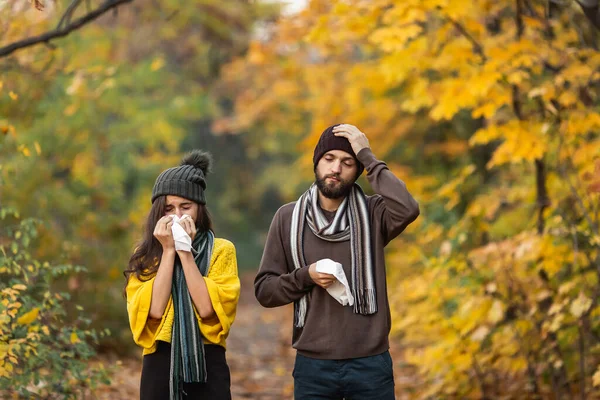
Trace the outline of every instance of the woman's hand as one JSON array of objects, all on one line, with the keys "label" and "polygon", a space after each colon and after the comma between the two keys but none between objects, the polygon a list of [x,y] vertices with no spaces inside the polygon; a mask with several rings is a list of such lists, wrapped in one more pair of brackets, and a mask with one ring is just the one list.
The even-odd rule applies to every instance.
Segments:
[{"label": "woman's hand", "polygon": [[193,243],[193,241],[197,232],[195,223],[193,219],[189,216],[186,213],[179,221],[179,223],[190,237]]},{"label": "woman's hand", "polygon": [[153,234],[155,238],[159,241],[164,251],[170,250],[174,250],[175,248],[172,231],[173,220],[171,216],[163,216],[157,223],[154,230]]}]

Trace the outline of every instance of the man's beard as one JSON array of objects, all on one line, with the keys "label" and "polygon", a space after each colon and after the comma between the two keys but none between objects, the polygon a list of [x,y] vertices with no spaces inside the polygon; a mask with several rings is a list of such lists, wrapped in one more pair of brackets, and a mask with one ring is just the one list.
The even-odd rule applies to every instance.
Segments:
[{"label": "man's beard", "polygon": [[[339,176],[340,175],[332,174],[321,177],[315,172],[316,184],[319,190],[326,198],[333,199],[337,199],[342,198],[348,196],[353,186],[354,182],[349,181],[341,179]],[[330,177],[336,177],[340,182],[332,182],[328,184],[325,180]]]}]

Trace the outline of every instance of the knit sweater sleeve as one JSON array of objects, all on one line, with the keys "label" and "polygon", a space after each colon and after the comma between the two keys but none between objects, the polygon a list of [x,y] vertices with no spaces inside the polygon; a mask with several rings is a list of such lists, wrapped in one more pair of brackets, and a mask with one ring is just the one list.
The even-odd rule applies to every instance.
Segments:
[{"label": "knit sweater sleeve", "polygon": [[134,341],[138,346],[148,350],[154,349],[157,334],[160,330],[165,321],[166,311],[161,320],[150,318],[149,313],[152,296],[154,277],[146,281],[141,281],[133,273],[129,278],[126,289],[128,318]]},{"label": "knit sweater sleeve", "polygon": [[216,344],[224,343],[224,339],[228,336],[236,315],[237,306],[240,294],[240,281],[238,275],[236,253],[234,245],[229,241],[222,239],[215,239],[213,254],[209,271],[208,276],[204,277],[213,308],[216,315],[208,319],[201,319],[197,313],[196,314],[200,323],[200,329],[205,339],[210,342]]},{"label": "knit sweater sleeve", "polygon": [[288,263],[286,256],[286,244],[289,240],[289,236],[284,235],[284,219],[282,215],[285,206],[278,210],[273,219],[267,237],[258,273],[254,281],[255,295],[260,304],[265,307],[276,307],[285,305],[300,299],[316,285],[310,276],[308,266],[296,269]]},{"label": "knit sweater sleeve", "polygon": [[356,155],[367,171],[367,179],[376,195],[371,197],[370,208],[374,214],[374,218],[380,221],[381,230],[386,244],[396,237],[411,223],[417,218],[420,212],[418,203],[408,191],[405,183],[394,175],[389,169],[385,162],[376,159],[370,148],[364,148]]}]

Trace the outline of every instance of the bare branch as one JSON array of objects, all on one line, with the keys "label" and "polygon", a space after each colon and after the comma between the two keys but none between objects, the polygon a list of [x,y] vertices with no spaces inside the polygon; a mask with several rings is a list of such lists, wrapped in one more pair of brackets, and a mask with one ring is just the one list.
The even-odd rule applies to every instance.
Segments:
[{"label": "bare branch", "polygon": [[33,46],[42,43],[49,44],[50,40],[66,36],[70,33],[93,21],[107,12],[133,0],[107,0],[104,4],[95,10],[79,18],[63,27],[47,32],[46,33],[21,40],[0,48],[0,58],[8,56],[17,50]]},{"label": "bare branch", "polygon": [[481,56],[483,61],[488,60],[484,52],[482,45],[473,38],[473,37],[460,23],[448,16],[445,16],[445,19],[453,24],[458,31],[471,43],[475,52],[480,56]]},{"label": "bare branch", "polygon": [[599,2],[596,0],[577,0],[577,2],[580,6],[585,15],[595,28],[600,30],[600,11]]},{"label": "bare branch", "polygon": [[538,234],[541,235],[544,233],[545,227],[544,211],[551,205],[546,184],[546,180],[547,176],[546,171],[546,165],[543,159],[535,159],[536,177],[537,204],[538,210]]},{"label": "bare branch", "polygon": [[81,2],[81,0],[73,0],[63,15],[58,24],[56,28],[57,29],[61,29],[64,23],[70,24],[72,16],[75,11]]}]

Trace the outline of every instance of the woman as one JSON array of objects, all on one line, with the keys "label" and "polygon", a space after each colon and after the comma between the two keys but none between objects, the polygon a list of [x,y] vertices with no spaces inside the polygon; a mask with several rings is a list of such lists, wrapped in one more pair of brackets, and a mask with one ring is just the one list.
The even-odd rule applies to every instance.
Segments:
[{"label": "woman", "polygon": [[129,321],[135,343],[143,348],[143,363],[140,392],[141,400],[160,399],[230,399],[230,375],[225,356],[226,338],[235,317],[240,290],[235,249],[231,242],[214,237],[205,198],[206,176],[210,169],[211,161],[210,154],[197,150],[184,157],[179,166],[168,169],[158,176],[152,192],[152,207],[147,219],[145,236],[129,260],[129,268],[125,271],[127,306]]}]

